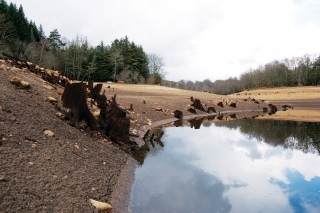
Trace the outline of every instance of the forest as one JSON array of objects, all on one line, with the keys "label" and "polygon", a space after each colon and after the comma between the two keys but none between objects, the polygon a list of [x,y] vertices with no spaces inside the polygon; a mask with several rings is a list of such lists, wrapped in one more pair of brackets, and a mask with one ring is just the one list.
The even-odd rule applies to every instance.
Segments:
[{"label": "forest", "polygon": [[111,81],[122,81],[128,83],[141,83],[160,84],[165,75],[163,68],[164,65],[162,57],[152,53],[148,54],[144,51],[141,45],[136,44],[127,37],[116,39],[110,45],[106,45],[103,41],[95,47],[91,46],[86,37],[78,35],[75,39],[70,40],[60,35],[57,29],[53,29],[47,37],[45,34],[42,25],[37,26],[35,22],[28,20],[24,13],[22,4],[18,7],[12,3],[8,4],[5,0],[0,0],[0,56],[4,53],[11,56],[34,63],[46,68],[60,71],[61,74],[71,79],[78,80]]},{"label": "forest", "polygon": [[280,61],[276,60],[254,69],[250,69],[250,70],[241,74],[239,78],[229,78],[225,80],[217,80],[213,82],[208,79],[201,81],[195,81],[197,82],[183,80],[176,82],[163,80],[162,84],[166,86],[189,90],[209,92],[217,94],[226,95],[231,94],[250,89],[265,87],[278,87],[309,86],[320,85],[320,56],[312,55],[305,55],[301,57],[295,57],[291,59],[285,59]]}]

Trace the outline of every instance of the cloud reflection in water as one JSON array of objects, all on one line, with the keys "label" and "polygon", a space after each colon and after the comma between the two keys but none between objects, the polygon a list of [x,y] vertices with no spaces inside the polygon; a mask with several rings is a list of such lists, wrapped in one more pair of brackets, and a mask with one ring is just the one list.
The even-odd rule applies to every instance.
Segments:
[{"label": "cloud reflection in water", "polygon": [[[299,174],[299,183],[311,181],[314,188],[320,188],[320,183],[314,180],[320,179],[320,156],[314,153],[308,153],[292,149],[285,149],[279,145],[275,146],[245,135],[237,128],[218,127],[214,124],[196,130],[189,127],[175,128],[167,128],[162,139],[165,145],[160,155],[148,156],[142,167],[136,170],[136,181],[133,188],[133,197],[129,208],[134,212],[298,212],[302,210],[310,211],[318,207],[318,203],[312,201],[311,197],[317,197],[314,190],[309,190],[308,185],[302,184],[306,193],[303,192],[293,180],[293,174]],[[293,195],[284,190],[284,186],[297,193]],[[296,171],[292,174],[287,171]]]}]

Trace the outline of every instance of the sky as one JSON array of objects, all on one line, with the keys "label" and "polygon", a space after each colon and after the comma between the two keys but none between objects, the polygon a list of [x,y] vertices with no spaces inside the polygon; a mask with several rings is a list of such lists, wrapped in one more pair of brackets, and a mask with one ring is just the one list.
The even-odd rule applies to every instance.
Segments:
[{"label": "sky", "polygon": [[128,36],[129,40],[143,47],[145,52],[156,54],[163,58],[166,79],[176,81],[182,80],[202,81],[207,78],[212,81],[234,77],[238,77],[243,73],[272,61],[287,58],[298,57],[308,54],[320,54],[320,0],[196,0],[163,0],[159,1],[143,0],[85,0],[81,1],[75,0],[11,0],[6,3],[14,2],[17,6],[22,5],[27,18],[36,22],[37,26],[42,25],[47,37],[49,32],[56,28],[60,34],[70,40],[75,39],[77,35],[86,37],[91,45],[96,46],[102,41],[106,44],[110,44],[114,40]]}]

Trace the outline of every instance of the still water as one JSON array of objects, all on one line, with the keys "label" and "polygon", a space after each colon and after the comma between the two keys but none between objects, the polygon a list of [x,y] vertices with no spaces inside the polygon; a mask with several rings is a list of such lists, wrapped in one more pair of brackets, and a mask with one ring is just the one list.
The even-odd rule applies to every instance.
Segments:
[{"label": "still water", "polygon": [[164,131],[161,140],[155,140],[137,154],[140,165],[135,172],[135,182],[133,186],[129,212],[146,212],[150,213],[157,212],[197,212],[201,213],[226,212],[267,212],[320,212],[320,123],[300,123],[288,121],[273,121],[249,119],[212,123],[207,123],[196,129],[189,126],[176,127],[154,130],[159,132]]}]

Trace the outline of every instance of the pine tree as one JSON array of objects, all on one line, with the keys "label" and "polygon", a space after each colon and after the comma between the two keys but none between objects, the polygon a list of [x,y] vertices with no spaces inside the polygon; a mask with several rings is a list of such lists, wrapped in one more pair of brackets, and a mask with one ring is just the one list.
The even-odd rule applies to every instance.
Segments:
[{"label": "pine tree", "polygon": [[6,1],[4,0],[0,0],[0,14],[5,14],[7,17],[8,11],[8,5]]},{"label": "pine tree", "polygon": [[39,32],[39,36],[40,40],[45,39],[46,38],[45,33],[41,24],[40,25],[38,31]]}]

